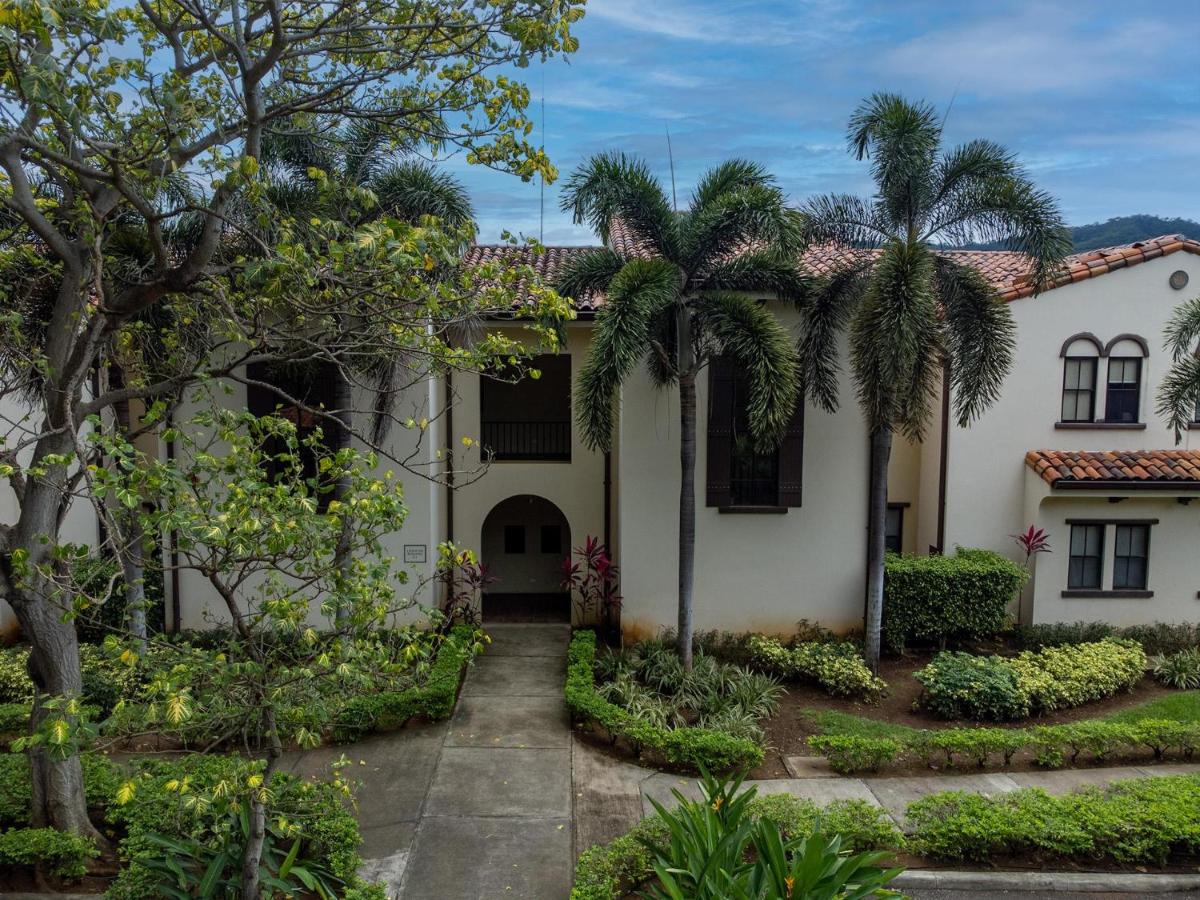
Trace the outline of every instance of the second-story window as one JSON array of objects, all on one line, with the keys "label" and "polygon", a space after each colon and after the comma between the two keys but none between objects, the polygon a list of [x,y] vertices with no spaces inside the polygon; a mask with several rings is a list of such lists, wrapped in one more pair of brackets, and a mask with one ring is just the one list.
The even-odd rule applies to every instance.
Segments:
[{"label": "second-story window", "polygon": [[480,377],[480,402],[481,442],[496,461],[569,461],[571,457],[571,377],[570,356],[565,354],[535,356],[528,368],[537,370],[541,375],[535,378],[528,374],[517,377]]},{"label": "second-story window", "polygon": [[1108,362],[1108,382],[1106,396],[1105,421],[1115,423],[1135,423],[1139,422],[1140,386],[1142,359],[1134,357],[1111,357]]},{"label": "second-story window", "polygon": [[1067,357],[1064,362],[1064,383],[1061,416],[1062,422],[1090,422],[1094,420],[1097,361],[1096,357]]}]

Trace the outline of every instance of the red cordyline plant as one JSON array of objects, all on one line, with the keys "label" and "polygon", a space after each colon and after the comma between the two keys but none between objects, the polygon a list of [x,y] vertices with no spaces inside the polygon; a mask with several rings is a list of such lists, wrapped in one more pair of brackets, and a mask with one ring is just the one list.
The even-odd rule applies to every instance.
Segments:
[{"label": "red cordyline plant", "polygon": [[596,537],[588,535],[583,546],[572,549],[574,554],[564,559],[561,568],[562,577],[560,582],[563,589],[570,592],[579,612],[579,620],[585,622],[591,620],[593,612],[598,612],[604,622],[609,623],[612,615],[620,608],[621,598],[617,589],[619,574],[618,567],[613,563],[606,546]]},{"label": "red cordyline plant", "polygon": [[1032,525],[1022,533],[1010,535],[1025,554],[1025,564],[1027,569],[1034,555],[1052,552],[1049,541],[1049,536],[1045,529],[1037,528]]}]

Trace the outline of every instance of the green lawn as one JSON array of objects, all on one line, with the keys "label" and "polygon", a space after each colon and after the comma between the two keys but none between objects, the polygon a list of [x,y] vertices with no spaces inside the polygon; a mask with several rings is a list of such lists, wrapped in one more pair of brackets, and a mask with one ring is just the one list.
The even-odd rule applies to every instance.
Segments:
[{"label": "green lawn", "polygon": [[[804,717],[818,733],[830,735],[844,735],[874,738],[889,738],[902,741],[917,734],[918,730],[910,727],[832,710],[818,710],[809,708],[803,712]],[[1200,722],[1200,690],[1175,692],[1160,698],[1104,717],[1104,721],[1128,723],[1146,719],[1163,719],[1191,723]],[[952,723],[947,723],[947,727],[952,727]]]}]

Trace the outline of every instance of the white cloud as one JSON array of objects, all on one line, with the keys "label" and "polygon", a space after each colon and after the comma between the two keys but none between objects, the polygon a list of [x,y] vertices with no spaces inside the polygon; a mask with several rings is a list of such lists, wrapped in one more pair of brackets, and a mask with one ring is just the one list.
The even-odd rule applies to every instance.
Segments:
[{"label": "white cloud", "polygon": [[635,31],[683,41],[729,45],[781,45],[799,42],[820,43],[837,34],[844,34],[857,26],[859,20],[846,14],[846,0],[806,0],[802,3],[783,4],[788,8],[778,13],[764,14],[758,4],[727,3],[717,7],[702,5],[694,0],[653,0],[592,0],[587,7],[587,16],[613,23]]}]

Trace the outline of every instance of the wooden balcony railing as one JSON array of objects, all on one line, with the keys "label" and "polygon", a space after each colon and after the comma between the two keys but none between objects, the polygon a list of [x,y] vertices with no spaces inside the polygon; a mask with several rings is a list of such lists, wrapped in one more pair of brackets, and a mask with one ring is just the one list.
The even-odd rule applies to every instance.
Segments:
[{"label": "wooden balcony railing", "polygon": [[506,422],[481,422],[481,443],[498,461],[530,460],[569,461],[571,457],[571,423],[567,421],[506,421]]}]

